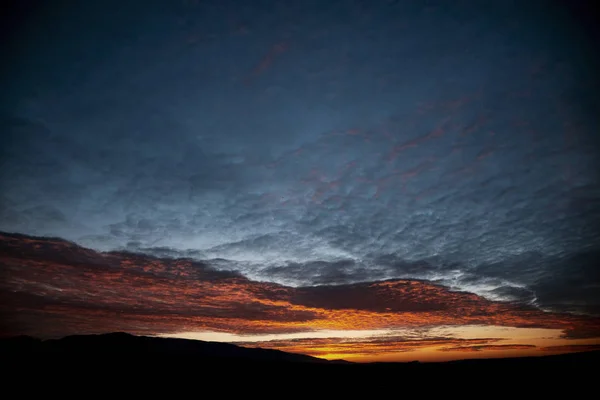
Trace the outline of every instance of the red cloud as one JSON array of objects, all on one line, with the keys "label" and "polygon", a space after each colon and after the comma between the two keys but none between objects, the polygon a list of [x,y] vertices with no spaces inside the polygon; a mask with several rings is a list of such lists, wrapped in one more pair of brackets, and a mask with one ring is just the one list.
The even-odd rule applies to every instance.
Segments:
[{"label": "red cloud", "polygon": [[283,350],[283,351],[310,355],[317,357],[325,357],[332,354],[339,356],[345,356],[349,355],[358,356],[374,356],[378,355],[402,352],[406,352],[446,345],[465,345],[487,343],[501,340],[492,338],[488,339],[462,339],[450,338],[408,339],[401,337],[375,337],[377,338],[356,339],[334,338],[303,339],[285,340],[276,340],[264,342],[250,342],[236,343],[248,347],[254,347]]},{"label": "red cloud", "polygon": [[554,346],[540,347],[539,349],[543,351],[562,352],[567,352],[590,351],[595,351],[600,350],[600,344],[572,344],[568,345],[558,345]]},{"label": "red cloud", "polygon": [[348,330],[473,325],[489,325],[562,329],[567,337],[582,333],[600,335],[600,320],[596,318],[545,312],[534,308],[487,300],[474,294],[456,291],[424,281],[398,280],[348,285],[295,288],[272,283],[252,281],[236,273],[214,270],[204,263],[187,260],[160,259],[147,256],[122,253],[99,253],[59,239],[32,238],[20,235],[0,234],[0,261],[4,275],[0,283],[2,329],[4,335],[21,334],[49,337],[73,334],[125,331],[136,334],[154,334],[205,330],[243,334],[297,332],[318,329]]},{"label": "red cloud", "polygon": [[474,352],[494,350],[504,351],[511,350],[522,350],[533,349],[537,347],[535,345],[523,344],[504,344],[502,345],[486,345],[464,346],[448,347],[440,349],[440,351],[453,351],[470,352]]}]

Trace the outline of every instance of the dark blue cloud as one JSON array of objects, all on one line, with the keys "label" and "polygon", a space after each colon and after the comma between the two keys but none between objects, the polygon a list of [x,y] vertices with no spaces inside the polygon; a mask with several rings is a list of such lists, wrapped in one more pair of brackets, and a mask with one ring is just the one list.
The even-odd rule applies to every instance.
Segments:
[{"label": "dark blue cloud", "polygon": [[[477,5],[468,2],[438,3],[378,1],[290,2],[253,2],[252,6],[231,2],[154,2],[141,7],[114,2],[41,7],[13,31],[12,62],[5,68],[6,86],[2,104],[0,230],[62,237],[101,251],[121,249],[211,261],[218,267],[236,270],[250,277],[298,285],[331,284],[404,277],[432,280],[497,299],[515,300],[572,311],[597,309],[597,300],[591,293],[599,282],[592,266],[571,271],[571,259],[597,251],[600,241],[600,190],[597,171],[598,85],[584,31],[577,31],[575,21],[561,18],[562,9],[541,4],[500,1]],[[587,289],[571,290],[586,281]]]}]

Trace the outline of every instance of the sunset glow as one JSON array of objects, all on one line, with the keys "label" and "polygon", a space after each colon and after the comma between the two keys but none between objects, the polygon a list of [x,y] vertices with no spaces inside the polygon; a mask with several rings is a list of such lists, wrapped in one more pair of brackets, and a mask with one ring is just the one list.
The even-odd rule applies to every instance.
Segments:
[{"label": "sunset glow", "polygon": [[107,354],[137,360],[174,354],[196,360],[196,367],[277,365],[374,372],[379,380],[385,371],[411,371],[436,383],[432,371],[480,371],[502,380],[491,369],[563,371],[600,363],[600,56],[600,19],[593,21],[591,3],[581,0],[522,1],[512,0],[238,0],[66,1],[10,0],[0,17],[2,55],[0,114],[0,355],[47,354],[52,362],[66,354],[83,355],[93,363]]},{"label": "sunset glow", "polygon": [[585,316],[545,312],[530,306],[488,300],[470,293],[452,291],[442,286],[423,281],[397,280],[330,287],[291,287],[270,283],[252,281],[230,272],[218,271],[189,260],[172,260],[120,253],[98,253],[61,240],[32,239],[19,236],[1,235],[1,260],[8,274],[1,287],[7,300],[4,312],[11,326],[19,332],[41,337],[56,337],[78,333],[97,333],[123,331],[139,334],[237,343],[247,347],[271,348],[329,359],[341,358],[358,361],[436,361],[463,358],[550,354],[598,345],[599,319]]}]

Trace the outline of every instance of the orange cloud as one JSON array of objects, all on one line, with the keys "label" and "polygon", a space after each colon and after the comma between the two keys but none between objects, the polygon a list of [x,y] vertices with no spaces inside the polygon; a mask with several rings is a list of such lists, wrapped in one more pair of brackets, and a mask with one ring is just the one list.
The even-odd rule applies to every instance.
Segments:
[{"label": "orange cloud", "polygon": [[595,351],[600,350],[600,344],[569,344],[565,345],[560,345],[554,346],[540,347],[540,350],[544,351],[557,352],[568,352],[591,351]]},{"label": "orange cloud", "polygon": [[[44,338],[76,334],[124,331],[136,334],[167,334],[177,332],[209,331],[242,334],[306,332],[314,330],[362,330],[477,325],[559,329],[568,337],[600,337],[600,319],[585,316],[544,312],[536,308],[488,300],[471,293],[452,291],[445,287],[424,281],[397,280],[347,285],[294,288],[272,283],[252,281],[234,272],[214,270],[204,263],[185,259],[161,259],[148,256],[123,253],[99,253],[59,239],[32,238],[20,235],[0,234],[0,261],[4,275],[0,281],[0,313],[3,335],[26,334]],[[421,345],[417,343],[387,343],[369,341],[364,343],[336,342],[336,351],[371,351],[395,351]],[[321,351],[315,346],[311,352],[303,344],[302,350],[308,354]]]},{"label": "orange cloud", "polygon": [[533,349],[537,347],[535,345],[523,344],[502,344],[500,345],[485,345],[467,346],[447,347],[438,350],[443,351],[453,351],[470,352],[474,352],[494,350],[504,351],[511,350],[522,350]]},{"label": "orange cloud", "polygon": [[493,338],[487,339],[429,338],[419,339],[409,339],[402,337],[385,337],[380,337],[360,339],[330,338],[309,339],[277,340],[262,342],[242,342],[237,344],[247,347],[256,347],[274,349],[320,357],[329,358],[333,355],[344,357],[349,355],[356,356],[370,356],[402,352],[406,352],[446,345],[462,345],[488,343],[502,340]]}]

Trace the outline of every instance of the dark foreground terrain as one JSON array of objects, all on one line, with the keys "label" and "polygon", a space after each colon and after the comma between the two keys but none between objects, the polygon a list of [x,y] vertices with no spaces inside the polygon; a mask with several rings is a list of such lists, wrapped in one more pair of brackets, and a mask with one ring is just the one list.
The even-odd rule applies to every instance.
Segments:
[{"label": "dark foreground terrain", "polygon": [[460,394],[480,398],[497,397],[504,392],[521,397],[564,396],[570,399],[594,397],[598,387],[600,351],[525,358],[472,360],[438,363],[381,363],[361,364],[342,361],[328,361],[312,357],[273,350],[244,348],[230,344],[190,340],[141,337],[120,333],[102,335],[72,336],[57,340],[42,341],[29,337],[0,339],[0,383],[7,393],[18,393],[26,398],[120,398],[214,398],[215,394],[221,398],[255,397],[262,398],[377,398],[392,395],[396,398],[428,398]]},{"label": "dark foreground terrain", "polygon": [[112,333],[100,335],[82,335],[68,336],[60,339],[48,340],[43,341],[32,337],[22,336],[0,340],[0,354],[27,356],[54,356],[79,357],[83,355],[94,357],[116,357],[177,356],[203,360],[236,362],[295,363],[323,363],[328,361],[304,355],[288,353],[276,350],[247,348],[225,343],[204,341],[140,336],[136,336],[125,333]]},{"label": "dark foreground terrain", "polygon": [[[353,363],[342,360],[329,361],[309,356],[268,349],[247,348],[225,343],[191,340],[136,336],[125,333],[111,333],[113,334],[72,336],[53,340],[41,340],[26,336],[0,339],[0,360],[9,365],[16,366],[29,360],[32,365],[43,365],[47,362],[75,361],[81,365],[91,365],[102,362],[121,363],[138,366],[142,368],[152,366],[159,370],[163,368],[173,370],[179,368],[184,364],[200,368],[210,367],[219,368],[224,366],[230,369],[241,367],[288,369],[318,370],[330,373],[339,372],[346,374],[358,373],[362,374],[390,372],[407,374],[418,373],[452,373],[501,372],[505,377],[534,372],[577,373],[585,374],[597,370],[600,359],[600,351],[595,351],[535,357],[492,359],[475,359],[436,363],[373,363],[365,364]],[[168,364],[161,364],[162,360],[168,360]],[[120,364],[115,364],[113,368],[118,368]]]}]

